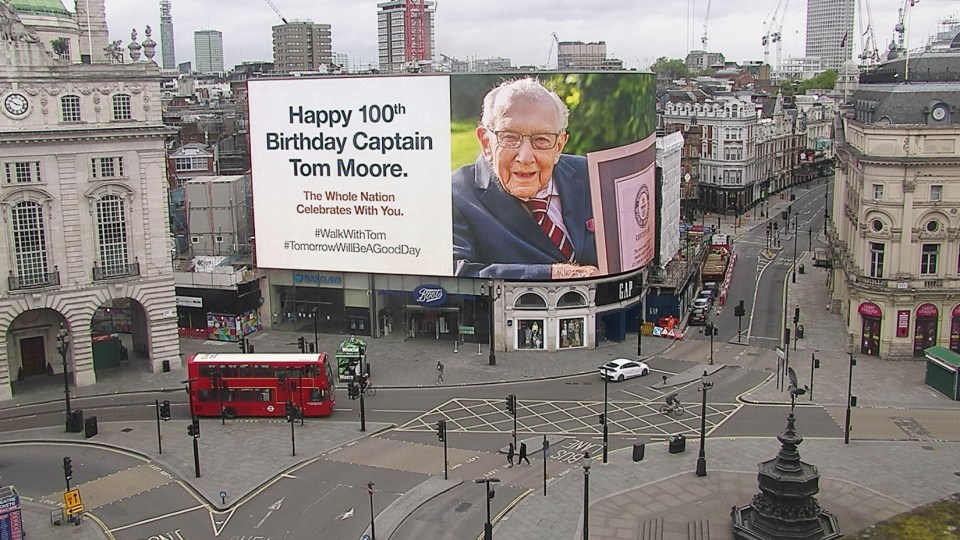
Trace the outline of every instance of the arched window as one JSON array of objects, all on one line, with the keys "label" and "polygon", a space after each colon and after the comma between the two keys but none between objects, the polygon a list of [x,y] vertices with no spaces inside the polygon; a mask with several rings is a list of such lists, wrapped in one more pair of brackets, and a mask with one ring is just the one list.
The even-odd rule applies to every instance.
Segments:
[{"label": "arched window", "polygon": [[117,121],[128,120],[132,119],[131,99],[129,95],[123,94],[119,94],[112,97],[112,104],[113,120]]},{"label": "arched window", "polygon": [[517,309],[546,309],[546,302],[542,297],[534,293],[525,293],[516,300],[514,307]]},{"label": "arched window", "polygon": [[561,309],[568,308],[572,308],[586,306],[586,300],[581,293],[574,291],[570,291],[561,296],[556,306]]},{"label": "arched window", "polygon": [[61,117],[63,122],[80,122],[81,120],[80,97],[75,95],[66,95],[61,98]]},{"label": "arched window", "polygon": [[115,195],[106,195],[97,200],[96,205],[97,235],[100,267],[103,277],[120,276],[127,275],[129,271],[128,246],[124,203],[122,197]]},{"label": "arched window", "polygon": [[42,204],[31,201],[24,201],[13,206],[10,211],[10,218],[17,276],[20,286],[46,285],[48,281],[48,270],[47,251],[45,235],[45,221]]}]

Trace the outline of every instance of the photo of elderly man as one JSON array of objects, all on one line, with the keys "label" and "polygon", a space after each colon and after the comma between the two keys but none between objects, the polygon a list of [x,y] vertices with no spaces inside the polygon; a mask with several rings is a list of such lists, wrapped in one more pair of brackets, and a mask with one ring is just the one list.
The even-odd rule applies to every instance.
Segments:
[{"label": "photo of elderly man", "polygon": [[568,140],[568,108],[558,96],[534,77],[503,81],[483,98],[481,118],[475,133],[482,149],[476,161],[455,171],[452,176],[453,212],[453,255],[456,275],[469,277],[538,280],[581,278],[598,275],[597,256],[586,158],[561,153]]}]

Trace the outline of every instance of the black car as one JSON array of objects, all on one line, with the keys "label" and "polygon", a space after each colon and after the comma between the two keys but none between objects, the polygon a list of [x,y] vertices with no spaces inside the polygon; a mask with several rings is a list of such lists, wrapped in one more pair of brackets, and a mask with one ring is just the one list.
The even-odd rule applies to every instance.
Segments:
[{"label": "black car", "polygon": [[692,310],[688,318],[688,325],[693,326],[697,326],[704,325],[706,321],[707,317],[707,310],[698,308]]}]

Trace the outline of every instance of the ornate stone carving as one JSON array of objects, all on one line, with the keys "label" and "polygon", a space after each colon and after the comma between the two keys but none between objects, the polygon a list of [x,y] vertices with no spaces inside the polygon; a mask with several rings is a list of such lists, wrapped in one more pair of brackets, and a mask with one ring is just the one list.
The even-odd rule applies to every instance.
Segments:
[{"label": "ornate stone carving", "polygon": [[905,193],[911,193],[915,192],[916,187],[917,183],[916,180],[904,180],[903,184],[903,188]]},{"label": "ornate stone carving", "polygon": [[129,53],[132,61],[136,62],[140,59],[142,46],[137,42],[137,33],[136,29],[132,29],[131,34],[131,41],[128,45]]},{"label": "ornate stone carving", "polygon": [[0,0],[0,41],[22,41],[28,43],[40,43],[40,38],[34,29],[25,25],[21,20],[15,6],[8,0]]},{"label": "ornate stone carving", "polygon": [[146,38],[142,43],[144,55],[145,55],[147,60],[152,62],[156,52],[157,43],[151,38],[152,31],[151,27],[147,25],[144,32],[146,36]]}]

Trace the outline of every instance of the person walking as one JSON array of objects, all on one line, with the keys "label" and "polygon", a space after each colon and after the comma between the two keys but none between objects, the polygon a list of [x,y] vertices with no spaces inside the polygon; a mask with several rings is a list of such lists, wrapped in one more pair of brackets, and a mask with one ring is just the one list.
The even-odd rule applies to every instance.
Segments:
[{"label": "person walking", "polygon": [[438,361],[436,368],[437,380],[436,384],[442,384],[444,381],[443,376],[444,370],[444,366],[441,361]]},{"label": "person walking", "polygon": [[519,456],[517,460],[518,466],[522,461],[526,461],[527,466],[531,464],[527,456],[527,448],[526,443],[521,441],[519,448]]},{"label": "person walking", "polygon": [[507,456],[508,468],[512,468],[514,464],[515,448],[513,442],[510,442],[508,448]]}]

